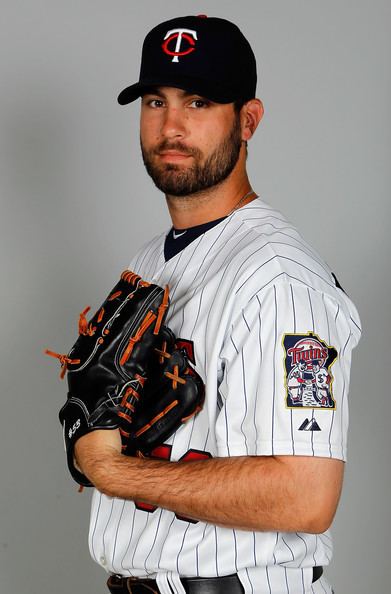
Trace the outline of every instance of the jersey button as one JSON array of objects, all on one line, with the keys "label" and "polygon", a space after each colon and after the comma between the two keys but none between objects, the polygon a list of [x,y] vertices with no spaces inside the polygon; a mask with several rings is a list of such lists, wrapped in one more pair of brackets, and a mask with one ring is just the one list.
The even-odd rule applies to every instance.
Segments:
[{"label": "jersey button", "polygon": [[105,557],[103,555],[102,557],[101,555],[100,560],[101,565],[106,565],[107,562]]}]

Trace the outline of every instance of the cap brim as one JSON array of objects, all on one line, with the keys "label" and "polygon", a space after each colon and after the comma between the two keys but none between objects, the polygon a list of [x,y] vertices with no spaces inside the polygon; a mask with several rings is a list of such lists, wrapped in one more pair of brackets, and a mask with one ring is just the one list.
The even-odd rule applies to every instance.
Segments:
[{"label": "cap brim", "polygon": [[120,105],[125,105],[130,103],[137,99],[143,92],[141,83],[136,83],[122,90],[117,99]]},{"label": "cap brim", "polygon": [[161,79],[156,78],[136,83],[124,89],[118,96],[118,103],[121,105],[129,104],[141,96],[147,91],[154,87],[165,86],[182,89],[188,92],[197,94],[210,100],[219,103],[230,103],[238,99],[237,93],[233,93],[226,89],[219,88],[219,89],[214,88],[207,82],[194,79],[173,80]]}]

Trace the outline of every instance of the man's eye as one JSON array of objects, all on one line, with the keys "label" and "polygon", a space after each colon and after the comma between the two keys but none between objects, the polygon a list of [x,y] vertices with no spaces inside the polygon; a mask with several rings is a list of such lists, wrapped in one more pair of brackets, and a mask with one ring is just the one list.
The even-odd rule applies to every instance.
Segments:
[{"label": "man's eye", "polygon": [[147,105],[154,108],[158,108],[163,106],[163,101],[160,99],[151,99],[147,101]]},{"label": "man's eye", "polygon": [[209,104],[209,102],[203,99],[195,99],[190,103],[191,107],[198,108],[198,109],[201,108],[207,107]]}]

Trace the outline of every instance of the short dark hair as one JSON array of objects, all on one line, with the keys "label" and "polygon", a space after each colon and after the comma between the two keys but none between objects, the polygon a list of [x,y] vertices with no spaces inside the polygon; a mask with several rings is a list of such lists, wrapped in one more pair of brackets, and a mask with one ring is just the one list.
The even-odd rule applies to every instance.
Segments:
[{"label": "short dark hair", "polygon": [[248,99],[238,99],[233,102],[234,104],[234,109],[235,113],[239,113],[244,105],[248,102]]}]

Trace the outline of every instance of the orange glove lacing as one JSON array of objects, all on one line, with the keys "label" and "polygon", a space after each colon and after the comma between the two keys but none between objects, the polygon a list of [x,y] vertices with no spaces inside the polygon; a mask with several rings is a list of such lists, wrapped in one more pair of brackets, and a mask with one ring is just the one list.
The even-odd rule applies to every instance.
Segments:
[{"label": "orange glove lacing", "polygon": [[72,359],[67,356],[68,355],[56,353],[47,349],[46,348],[45,353],[45,354],[59,359],[61,365],[61,369],[60,378],[63,379],[67,370],[69,364],[70,365],[74,364],[78,364],[80,363],[80,359]]}]

